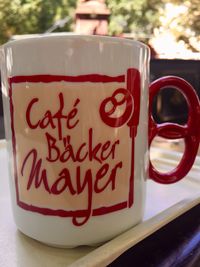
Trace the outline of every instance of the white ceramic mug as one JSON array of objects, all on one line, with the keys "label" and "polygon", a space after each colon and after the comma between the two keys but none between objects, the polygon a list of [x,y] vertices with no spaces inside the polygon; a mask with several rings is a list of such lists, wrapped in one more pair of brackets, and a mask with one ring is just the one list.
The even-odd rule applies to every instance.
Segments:
[{"label": "white ceramic mug", "polygon": [[[1,50],[1,60],[2,82],[6,135],[8,141],[11,197],[14,216],[17,227],[25,234],[39,241],[55,246],[73,247],[80,245],[93,245],[110,239],[141,221],[143,215],[145,195],[145,181],[148,176],[149,155],[148,150],[148,131],[151,141],[158,131],[161,136],[172,138],[182,137],[178,130],[168,125],[167,131],[160,129],[151,118],[149,123],[148,107],[149,97],[149,48],[141,43],[125,39],[91,36],[47,36],[32,38],[10,42],[3,46]],[[184,80],[178,85],[168,78],[167,83],[178,87],[188,99],[192,98],[194,109],[190,117],[199,116],[199,105],[197,96],[187,83],[185,92],[181,87]],[[192,160],[186,170],[181,167],[181,174],[174,173],[169,174],[166,183],[173,182],[183,177],[191,167],[197,152],[199,133],[195,132],[196,142],[188,141],[193,148]],[[162,182],[162,175],[150,165],[152,178]],[[151,87],[154,95],[162,86],[158,82]],[[189,89],[190,96],[186,95]]]}]

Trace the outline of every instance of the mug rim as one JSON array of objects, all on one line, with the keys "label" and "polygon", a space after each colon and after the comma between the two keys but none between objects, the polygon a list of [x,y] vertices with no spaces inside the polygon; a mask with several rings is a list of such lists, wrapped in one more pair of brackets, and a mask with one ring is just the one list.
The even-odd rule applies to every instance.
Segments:
[{"label": "mug rim", "polygon": [[121,37],[110,36],[96,35],[85,35],[69,33],[54,33],[52,34],[47,34],[35,35],[23,37],[21,39],[11,40],[7,42],[0,47],[2,49],[11,47],[16,44],[19,45],[27,43],[27,42],[38,41],[42,40],[42,41],[50,39],[66,39],[64,38],[71,39],[82,39],[86,41],[91,40],[97,40],[105,42],[103,43],[108,43],[111,41],[115,42],[113,43],[127,44],[142,48],[150,52],[150,48],[145,44],[139,41]]}]

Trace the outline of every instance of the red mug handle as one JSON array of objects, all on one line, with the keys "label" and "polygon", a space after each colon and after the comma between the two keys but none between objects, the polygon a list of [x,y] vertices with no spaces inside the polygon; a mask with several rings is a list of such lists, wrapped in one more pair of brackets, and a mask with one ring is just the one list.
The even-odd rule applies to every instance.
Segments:
[{"label": "red mug handle", "polygon": [[[189,83],[182,79],[177,77],[172,76],[168,76],[159,79],[153,82],[150,86],[150,91],[149,122],[149,146],[156,135],[162,137],[169,139],[174,139],[183,138],[185,142],[185,148],[184,153],[180,162],[176,168],[171,171],[166,173],[162,173],[155,169],[150,160],[149,169],[149,174],[150,178],[160,183],[167,184],[173,183],[178,181],[184,177],[190,170],[194,162],[198,150],[200,138],[200,105],[198,97],[194,89]],[[167,87],[174,88],[180,91],[184,96],[187,102],[189,111],[187,123],[185,125],[181,125],[174,123],[168,123],[156,124],[153,118],[152,112],[153,99],[159,91]]]}]

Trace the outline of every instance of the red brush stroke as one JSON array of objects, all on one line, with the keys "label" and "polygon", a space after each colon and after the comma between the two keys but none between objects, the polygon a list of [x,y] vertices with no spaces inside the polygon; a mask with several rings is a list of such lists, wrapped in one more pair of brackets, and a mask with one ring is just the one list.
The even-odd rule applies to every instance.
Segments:
[{"label": "red brush stroke", "polygon": [[71,76],[51,75],[42,75],[22,76],[15,76],[11,78],[10,77],[10,82],[13,83],[31,82],[35,83],[42,82],[46,83],[53,82],[58,82],[62,81],[69,82],[92,82],[99,83],[97,82],[106,83],[115,82],[120,83],[125,82],[125,75],[122,75],[113,77],[104,75],[94,74],[88,74],[90,75]]},{"label": "red brush stroke", "polygon": [[[47,83],[64,81],[69,82],[88,82],[103,83],[116,82],[120,83],[125,82],[125,75],[115,76],[117,77],[112,77],[104,75],[92,74],[88,74],[90,75],[70,76],[44,75],[22,76],[16,76],[9,78],[9,86],[10,84],[9,92],[10,102],[11,124],[12,138],[14,161],[14,172],[16,191],[16,198],[18,206],[26,210],[39,213],[44,215],[48,215],[64,217],[85,217],[85,210],[80,210],[70,211],[59,209],[55,210],[47,208],[43,208],[32,205],[27,204],[23,202],[19,199],[19,190],[18,185],[16,147],[16,141],[14,123],[14,108],[12,98],[12,83],[32,82],[36,83],[41,82]],[[124,209],[133,205],[133,192],[134,170],[134,140],[135,134],[131,135],[132,141],[131,169],[131,172],[129,186],[129,193],[128,200],[117,204],[105,207],[104,206],[93,210],[92,216],[96,216],[105,214]],[[127,79],[127,84],[128,88],[127,89],[134,93],[130,88],[130,79]]]},{"label": "red brush stroke", "polygon": [[[87,212],[86,210],[65,210],[59,209],[55,210],[47,208],[43,208],[32,205],[27,204],[23,202],[19,201],[18,204],[20,207],[26,210],[37,212],[44,215],[50,215],[62,217],[85,217]],[[114,211],[126,208],[128,206],[127,201],[125,201],[111,206],[105,207],[101,207],[93,210],[92,215],[93,216],[97,216],[113,212]]]},{"label": "red brush stroke", "polygon": [[12,85],[10,79],[9,82],[9,90],[10,106],[11,120],[11,124],[12,140],[13,155],[14,159],[14,175],[16,191],[16,195],[18,206],[20,201],[19,199],[19,195],[18,182],[17,170],[16,153],[16,140],[14,126],[14,108],[12,98]]},{"label": "red brush stroke", "polygon": [[129,186],[129,201],[128,205],[130,208],[133,204],[134,200],[134,194],[133,196],[134,188],[134,158],[135,152],[134,154],[135,146],[135,138],[137,134],[137,128],[139,124],[140,112],[140,99],[141,95],[140,78],[140,74],[138,70],[133,68],[127,70],[127,88],[133,97],[134,101],[134,111],[132,116],[128,123],[128,125],[130,128],[130,136],[132,139],[132,144],[131,163],[132,161],[131,168],[131,172]]}]

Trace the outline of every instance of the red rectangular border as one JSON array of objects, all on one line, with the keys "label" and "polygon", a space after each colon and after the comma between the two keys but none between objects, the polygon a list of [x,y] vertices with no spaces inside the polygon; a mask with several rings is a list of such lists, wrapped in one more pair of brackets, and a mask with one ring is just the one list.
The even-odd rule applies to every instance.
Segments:
[{"label": "red rectangular border", "polygon": [[[55,210],[47,208],[43,208],[32,205],[27,204],[19,200],[19,195],[18,180],[17,171],[16,148],[16,141],[14,123],[14,108],[12,98],[12,84],[15,83],[30,82],[34,83],[43,82],[45,83],[67,81],[65,82],[85,82],[106,83],[115,82],[120,83],[125,82],[125,75],[122,75],[113,77],[104,75],[94,74],[88,74],[90,75],[69,76],[47,75],[20,76],[16,76],[9,78],[9,85],[10,85],[9,89],[10,107],[11,120],[12,142],[13,149],[14,167],[14,174],[16,193],[17,204],[22,208],[33,212],[37,212],[44,215],[48,215],[64,217],[82,217],[86,216],[86,210]],[[92,210],[92,216],[96,216],[105,214],[119,210],[129,207],[133,206],[133,194],[134,188],[133,190],[134,168],[134,134],[131,135],[132,141],[131,166],[131,172],[129,184],[129,193],[128,200],[114,205],[105,207],[105,206]]]}]

